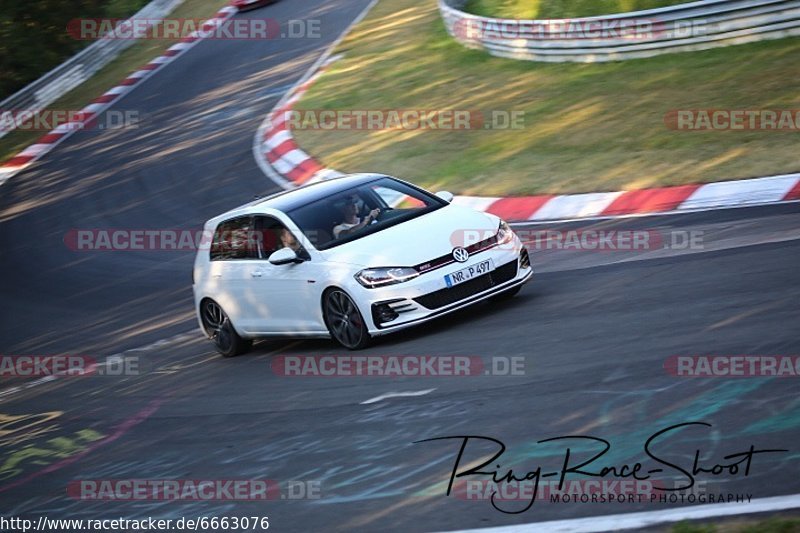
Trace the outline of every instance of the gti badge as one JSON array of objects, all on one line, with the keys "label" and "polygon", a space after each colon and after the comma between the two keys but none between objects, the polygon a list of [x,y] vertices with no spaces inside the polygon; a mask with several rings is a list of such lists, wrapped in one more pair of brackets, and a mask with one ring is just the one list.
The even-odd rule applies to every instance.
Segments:
[{"label": "gti badge", "polygon": [[466,262],[469,258],[469,252],[462,247],[458,247],[453,249],[452,255],[454,259],[458,262],[462,263]]}]

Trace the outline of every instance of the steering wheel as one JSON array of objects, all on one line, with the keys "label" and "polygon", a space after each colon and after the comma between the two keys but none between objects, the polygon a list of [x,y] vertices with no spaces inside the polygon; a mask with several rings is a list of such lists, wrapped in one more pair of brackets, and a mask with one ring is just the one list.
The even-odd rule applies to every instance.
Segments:
[{"label": "steering wheel", "polygon": [[380,211],[375,219],[375,220],[379,222],[383,220],[385,216],[386,212],[386,209],[382,208],[378,208],[380,209]]}]

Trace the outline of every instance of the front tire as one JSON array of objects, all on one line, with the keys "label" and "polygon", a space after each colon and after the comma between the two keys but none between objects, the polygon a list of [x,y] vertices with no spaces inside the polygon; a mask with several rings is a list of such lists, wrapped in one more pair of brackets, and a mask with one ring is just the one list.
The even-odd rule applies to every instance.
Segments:
[{"label": "front tire", "polygon": [[366,323],[352,298],[346,293],[340,289],[331,289],[325,293],[322,304],[324,321],[333,339],[349,350],[358,350],[367,347],[371,341]]},{"label": "front tire", "polygon": [[214,344],[218,352],[222,355],[227,358],[242,354],[248,351],[252,346],[252,340],[242,338],[235,330],[228,316],[217,303],[212,300],[205,300],[202,305],[201,312],[201,317],[205,333]]}]

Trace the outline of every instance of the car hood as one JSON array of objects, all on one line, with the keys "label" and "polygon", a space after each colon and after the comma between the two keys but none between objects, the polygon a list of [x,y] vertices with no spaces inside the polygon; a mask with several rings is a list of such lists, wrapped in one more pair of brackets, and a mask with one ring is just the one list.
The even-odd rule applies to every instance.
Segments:
[{"label": "car hood", "polygon": [[496,216],[479,212],[466,207],[451,204],[443,208],[411,220],[322,252],[327,261],[350,264],[365,267],[398,266],[415,266],[448,254],[456,247],[469,245],[493,235],[498,230],[499,220]]}]

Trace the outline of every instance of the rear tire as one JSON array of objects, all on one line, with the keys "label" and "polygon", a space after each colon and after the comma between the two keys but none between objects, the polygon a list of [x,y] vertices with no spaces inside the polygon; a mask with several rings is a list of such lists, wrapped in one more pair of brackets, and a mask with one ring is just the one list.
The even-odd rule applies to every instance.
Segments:
[{"label": "rear tire", "polygon": [[250,350],[252,346],[252,340],[242,338],[235,330],[228,316],[217,303],[212,300],[206,300],[202,303],[201,310],[201,317],[205,333],[214,344],[216,349],[222,356],[227,358],[242,354]]},{"label": "rear tire", "polygon": [[322,303],[323,317],[327,328],[332,338],[344,347],[350,350],[360,350],[369,345],[372,340],[363,317],[351,297],[341,289],[331,289],[324,294]]}]

